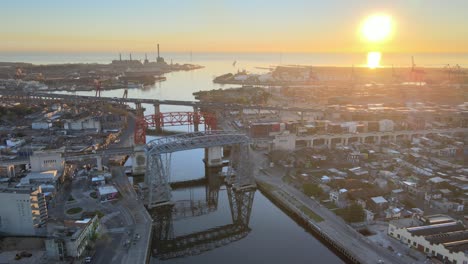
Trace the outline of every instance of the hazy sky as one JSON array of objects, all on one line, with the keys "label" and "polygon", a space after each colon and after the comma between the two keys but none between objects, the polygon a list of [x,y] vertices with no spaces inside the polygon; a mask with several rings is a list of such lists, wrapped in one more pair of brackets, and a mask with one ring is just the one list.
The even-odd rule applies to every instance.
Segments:
[{"label": "hazy sky", "polygon": [[[371,50],[390,52],[468,52],[468,0],[324,0],[237,0],[233,1],[209,0],[77,0],[16,0],[12,1],[2,1],[0,11],[0,51],[98,51],[121,52],[134,51],[153,51],[158,41],[166,51],[265,52],[361,52]],[[364,18],[375,13],[384,13],[392,17],[394,29],[393,38],[384,43],[371,45],[360,38],[359,28]]]}]

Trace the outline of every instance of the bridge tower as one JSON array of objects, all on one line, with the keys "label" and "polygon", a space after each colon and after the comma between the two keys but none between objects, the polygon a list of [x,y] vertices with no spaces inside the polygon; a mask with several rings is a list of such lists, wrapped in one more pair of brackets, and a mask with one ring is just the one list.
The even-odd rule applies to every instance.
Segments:
[{"label": "bridge tower", "polygon": [[237,225],[242,226],[248,227],[250,219],[251,210],[254,198],[254,195],[256,191],[256,188],[250,187],[249,188],[241,189],[226,188],[227,190],[232,219],[233,223]]},{"label": "bridge tower", "polygon": [[162,131],[162,129],[161,118],[159,118],[161,114],[160,108],[160,104],[154,104],[154,121],[155,125],[156,133],[161,133]]},{"label": "bridge tower", "polygon": [[144,116],[144,110],[141,104],[142,103],[135,103],[136,111],[135,129],[134,136],[134,141],[135,145],[142,145],[146,144],[146,131],[147,125]]},{"label": "bridge tower", "polygon": [[249,187],[255,188],[255,182],[253,177],[251,161],[249,159],[249,138],[245,135],[237,132],[221,131],[206,131],[202,132],[198,132],[182,134],[160,138],[150,142],[145,146],[146,156],[146,167],[145,182],[148,188],[148,198],[147,205],[149,209],[169,203],[171,199],[170,176],[170,172],[171,152],[200,148],[211,148],[220,147],[220,152],[222,156],[222,146],[233,145],[233,150],[231,154],[234,161],[232,166],[235,171],[235,176],[228,179],[229,185],[236,189],[243,189]]},{"label": "bridge tower", "polygon": [[173,222],[172,216],[177,209],[171,205],[164,205],[156,208],[150,211],[153,218],[154,227],[152,249],[154,256],[161,259],[166,259],[197,254],[214,249],[220,246],[228,244],[246,237],[251,230],[249,226],[250,217],[255,193],[255,188],[238,190],[234,190],[228,185],[227,190],[232,222],[233,223],[193,233],[174,237]]},{"label": "bridge tower", "polygon": [[236,189],[242,188],[248,186],[255,186],[255,181],[253,175],[253,165],[250,159],[249,150],[249,145],[246,143],[242,143],[240,144],[236,144],[232,146],[231,150],[230,165],[228,173],[226,180],[229,185],[233,185]]},{"label": "bridge tower", "polygon": [[194,111],[193,120],[194,131],[197,132],[199,131],[200,117],[200,115],[199,108],[196,106],[193,107]]},{"label": "bridge tower", "polygon": [[222,178],[220,178],[219,173],[221,172],[221,168],[213,168],[205,167],[205,174],[207,179],[206,190],[206,201],[208,206],[217,209],[218,203],[219,191],[222,184]]}]

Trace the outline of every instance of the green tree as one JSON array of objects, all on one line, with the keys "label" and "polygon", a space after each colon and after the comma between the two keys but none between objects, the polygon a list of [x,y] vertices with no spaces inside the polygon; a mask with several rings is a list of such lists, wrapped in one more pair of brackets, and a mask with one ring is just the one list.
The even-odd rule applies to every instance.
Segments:
[{"label": "green tree", "polygon": [[351,223],[360,222],[364,221],[365,217],[365,213],[362,207],[356,203],[352,203],[351,205],[345,208],[335,210],[335,213],[344,219],[346,222]]},{"label": "green tree", "polygon": [[355,203],[352,203],[348,208],[348,219],[347,221],[352,223],[356,222],[360,222],[364,221],[365,217],[365,213],[363,209],[359,204]]},{"label": "green tree", "polygon": [[303,192],[308,196],[310,196],[319,197],[323,195],[323,191],[317,184],[311,183],[307,183],[303,184]]}]

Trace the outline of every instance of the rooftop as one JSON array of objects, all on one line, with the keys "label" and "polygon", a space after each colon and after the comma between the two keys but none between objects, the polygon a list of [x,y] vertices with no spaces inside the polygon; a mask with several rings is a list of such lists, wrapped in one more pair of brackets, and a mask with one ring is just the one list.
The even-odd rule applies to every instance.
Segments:
[{"label": "rooftop", "polygon": [[411,233],[413,235],[420,236],[424,236],[440,234],[451,232],[460,231],[465,230],[465,228],[461,223],[455,222],[449,222],[447,223],[437,224],[412,227],[407,228],[407,231]]},{"label": "rooftop", "polygon": [[381,196],[377,196],[379,197],[372,197],[371,199],[374,203],[378,204],[387,203],[388,201],[384,198]]}]

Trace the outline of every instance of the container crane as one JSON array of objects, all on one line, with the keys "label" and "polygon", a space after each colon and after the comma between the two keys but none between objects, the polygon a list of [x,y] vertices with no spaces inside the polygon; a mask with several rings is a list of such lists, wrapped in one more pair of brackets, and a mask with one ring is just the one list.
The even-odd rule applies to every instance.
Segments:
[{"label": "container crane", "polygon": [[411,82],[415,82],[419,83],[423,81],[423,76],[425,73],[426,72],[422,69],[417,69],[414,60],[414,56],[412,56],[412,65],[410,73],[410,78]]}]

